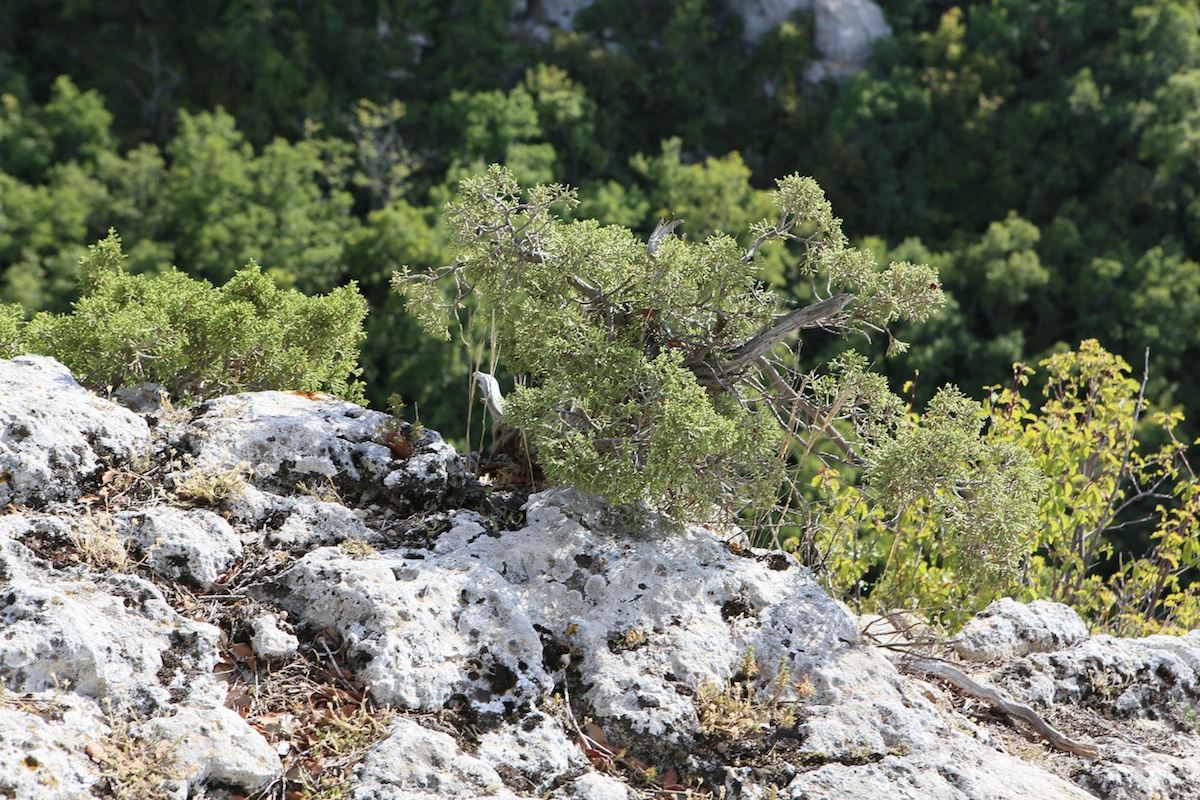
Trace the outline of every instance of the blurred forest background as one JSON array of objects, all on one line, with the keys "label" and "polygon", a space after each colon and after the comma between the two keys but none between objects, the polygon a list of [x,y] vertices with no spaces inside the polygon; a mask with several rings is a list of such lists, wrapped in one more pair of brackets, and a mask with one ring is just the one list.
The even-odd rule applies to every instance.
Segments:
[{"label": "blurred forest background", "polygon": [[[596,0],[567,32],[522,37],[510,0],[381,0],[351,4],[331,0],[8,0],[0,5],[0,300],[35,310],[66,311],[77,295],[76,270],[85,248],[116,228],[136,273],[177,268],[220,284],[254,257],[281,286],[319,293],[356,279],[371,306],[362,375],[375,408],[396,391],[434,428],[457,440],[465,431],[469,365],[465,347],[428,339],[406,315],[388,280],[404,264],[418,271],[450,260],[439,214],[460,179],[496,161],[509,165],[523,183],[560,180],[581,188],[578,214],[649,233],[661,217],[679,216],[692,240],[719,229],[738,234],[769,211],[765,192],[777,177],[797,171],[820,181],[854,241],[884,259],[923,261],[938,267],[951,302],[932,322],[898,334],[914,343],[908,355],[884,360],[882,342],[851,344],[872,354],[897,390],[919,372],[917,400],[952,380],[971,396],[1011,380],[1013,361],[1035,362],[1092,336],[1140,369],[1144,348],[1151,349],[1149,399],[1200,420],[1200,0],[880,0],[894,36],[877,41],[869,67],[840,83],[810,84],[802,75],[814,57],[812,15],[800,12],[751,45],[722,0]],[[798,302],[809,296],[782,258],[770,265],[769,279]],[[805,343],[816,367],[843,342]]]}]

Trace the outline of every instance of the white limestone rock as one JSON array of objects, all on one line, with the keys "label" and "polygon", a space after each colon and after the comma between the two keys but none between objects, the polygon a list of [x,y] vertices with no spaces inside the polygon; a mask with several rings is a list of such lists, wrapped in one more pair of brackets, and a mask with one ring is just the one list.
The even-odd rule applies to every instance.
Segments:
[{"label": "white limestone rock", "polygon": [[1040,705],[1067,700],[1100,710],[1105,716],[1118,719],[1170,717],[1176,706],[1182,704],[1200,707],[1200,629],[1180,636],[1155,635],[1137,639],[1123,639],[1105,635],[1092,637],[1070,648],[1051,653],[1034,654],[1005,666],[1000,673],[1007,686],[1026,687],[1030,701]]},{"label": "white limestone rock", "polygon": [[[730,12],[741,17],[743,24],[742,32],[744,41],[752,45],[790,17],[798,13],[810,12],[814,15],[815,46],[820,56],[806,71],[806,78],[813,82],[830,79],[839,81],[867,65],[875,41],[893,34],[880,6],[873,0],[727,0],[726,6]],[[536,3],[517,2],[513,8],[513,15],[534,37],[547,38],[550,29],[572,30],[576,15],[593,4],[595,0],[542,0]]]},{"label": "white limestone rock", "polygon": [[78,384],[67,368],[51,357],[29,355],[0,361],[0,509],[11,503],[37,507],[49,502],[73,500],[81,496],[90,484],[97,481],[107,464],[125,464],[133,454],[141,455],[149,448],[150,432],[147,423],[133,412],[96,396]]},{"label": "white limestone rock", "polygon": [[[1142,800],[1146,798],[1200,798],[1200,777],[1197,766],[1200,761],[1200,750],[1193,737],[1190,742],[1180,735],[1166,744],[1174,753],[1163,753],[1160,748],[1151,749],[1134,744],[1125,746],[1120,753],[1092,764],[1075,777],[1075,782],[1092,796],[1113,800]],[[1132,738],[1154,733],[1133,727],[1125,732]]]},{"label": "white limestone rock", "polygon": [[984,678],[1017,700],[1045,713],[1052,722],[1058,710],[1067,707],[1093,716],[1093,737],[1105,756],[1073,771],[1074,782],[1095,796],[1125,800],[1148,797],[1200,797],[1200,734],[1188,719],[1189,710],[1200,709],[1200,630],[1177,636],[1156,635],[1137,639],[1123,639],[1105,635],[1092,636],[1066,648],[1006,660],[999,669]]},{"label": "white limestone rock", "polygon": [[79,800],[93,797],[92,788],[100,776],[84,751],[103,726],[98,707],[95,703],[68,692],[52,690],[17,696],[0,687],[0,797],[22,800]]},{"label": "white limestone rock", "polygon": [[493,798],[497,800],[515,800],[518,796],[507,788],[497,772],[483,761],[462,751],[453,738],[446,734],[424,728],[411,718],[402,715],[395,722],[388,738],[371,749],[358,769],[352,800],[430,800],[448,798]]},{"label": "white limestone rock", "polygon": [[[356,462],[356,446],[367,443],[374,444],[387,416],[335,398],[313,400],[306,395],[274,391],[245,393],[213,399],[201,405],[184,438],[184,443],[193,454],[198,467],[227,471],[245,464],[252,472],[252,481],[260,488],[293,492],[302,481],[315,486],[344,476],[354,482],[366,478],[382,479],[383,473],[365,476]],[[380,469],[377,459],[368,459],[367,463]]]},{"label": "white limestone rock", "polygon": [[362,521],[351,509],[339,504],[302,496],[288,499],[276,511],[287,516],[279,528],[268,533],[265,540],[269,547],[282,549],[295,553],[304,553],[320,547],[336,545],[348,539],[367,539],[371,537],[371,533]]},{"label": "white limestone rock", "polygon": [[961,658],[971,661],[989,661],[1021,656],[1037,652],[1050,652],[1067,648],[1087,638],[1087,627],[1076,611],[1063,604],[1039,600],[1024,604],[1005,596],[993,602],[968,622],[954,640],[954,650]]},{"label": "white limestone rock", "polygon": [[541,643],[524,606],[508,584],[489,567],[425,565],[391,551],[358,558],[335,548],[321,548],[308,554],[270,586],[256,592],[261,598],[281,604],[297,620],[319,628],[332,626],[341,633],[352,658],[366,662],[357,675],[370,685],[373,696],[383,702],[416,709],[439,710],[457,695],[469,696],[480,713],[500,715],[530,704],[553,688],[553,680],[541,665]]},{"label": "white limestone rock", "polygon": [[399,460],[396,468],[385,477],[383,483],[388,490],[388,498],[402,507],[412,511],[431,511],[447,508],[477,505],[485,495],[485,491],[454,448],[444,441],[438,432],[423,428],[414,443],[412,455],[407,459]]},{"label": "white limestone rock", "polygon": [[980,745],[960,734],[955,734],[941,750],[914,755],[886,757],[875,763],[849,765],[830,763],[797,775],[777,796],[783,800],[839,800],[843,798],[885,797],[889,800],[1050,800],[1095,800],[1094,796],[1068,781],[1048,773],[1024,761]]},{"label": "white limestone rock", "polygon": [[804,750],[833,757],[929,746],[949,729],[929,702],[903,693],[903,679],[879,653],[856,645],[857,626],[790,557],[779,553],[752,559],[736,555],[718,538],[703,528],[669,528],[651,518],[642,533],[606,529],[604,509],[569,489],[537,494],[528,504],[528,526],[523,530],[490,535],[475,514],[461,514],[427,553],[388,551],[358,558],[328,547],[311,553],[255,594],[285,606],[296,621],[340,631],[351,659],[363,664],[358,673],[379,700],[429,712],[451,704],[493,721],[526,711],[562,677],[553,654],[569,650],[589,708],[611,733],[683,755],[699,731],[692,692],[701,680],[724,681],[735,672],[751,646],[764,666],[761,684],[766,692],[782,659],[796,677],[807,675],[817,689],[803,726]]},{"label": "white limestone rock", "polygon": [[295,501],[300,497],[283,497],[272,492],[264,491],[253,485],[247,483],[231,502],[227,502],[225,510],[229,515],[229,521],[240,529],[260,530],[265,527],[273,527],[295,507]]},{"label": "white limestone rock", "polygon": [[196,468],[225,472],[243,465],[250,470],[250,480],[259,490],[290,495],[305,487],[312,491],[332,484],[348,502],[382,499],[406,510],[427,511],[481,500],[485,492],[454,450],[435,431],[425,430],[415,440],[410,458],[397,458],[381,442],[388,415],[333,398],[315,400],[304,394],[271,391],[240,394],[211,400],[201,406],[197,417],[184,433],[179,446],[192,454]]},{"label": "white limestone rock", "polygon": [[731,0],[730,8],[743,18],[743,38],[748,42],[756,42],[795,13],[811,10],[815,0]]},{"label": "white limestone rock", "polygon": [[[960,666],[1058,724],[1079,723],[1069,734],[1098,744],[1102,761],[1061,754],[1027,764],[1001,752],[1013,730],[958,711],[957,690],[901,675],[879,650],[863,643],[855,622],[787,554],[733,551],[713,529],[671,526],[651,515],[624,527],[604,505],[564,488],[533,496],[523,530],[499,532],[479,514],[452,506],[466,495],[458,456],[431,431],[417,441],[412,459],[400,459],[376,441],[379,416],[336,401],[267,392],[214,401],[198,409],[198,422],[173,421],[170,434],[201,463],[256,466],[256,485],[230,511],[235,538],[254,554],[252,595],[287,609],[299,629],[332,627],[341,638],[340,657],[377,699],[427,711],[456,708],[477,730],[471,754],[451,738],[405,716],[366,758],[353,791],[356,799],[548,796],[562,800],[625,800],[636,795],[616,776],[597,774],[574,740],[574,730],[546,712],[546,698],[569,683],[576,715],[591,718],[614,744],[656,767],[725,782],[729,800],[758,800],[774,782],[784,798],[888,797],[957,800],[1200,797],[1200,739],[1188,715],[1200,707],[1200,633],[1128,639],[1083,636],[1077,618],[1052,605],[1001,603],[971,624],[960,645],[1001,661],[988,672],[975,661]],[[214,680],[219,631],[170,610],[166,592],[147,581],[60,557],[55,548],[81,521],[69,508],[51,507],[40,513],[0,515],[0,796],[23,800],[82,796],[98,779],[82,748],[105,731],[97,700],[112,696],[116,713],[135,712],[143,736],[178,740],[176,798],[258,792],[279,774],[279,759],[252,727],[222,707],[226,689]],[[759,698],[770,697],[780,663],[813,691],[767,764],[736,761],[700,735],[693,692],[700,680],[725,681],[752,646],[757,657]],[[373,493],[396,509],[439,505],[450,529],[419,541],[372,527],[381,515],[354,510]],[[151,563],[161,584],[215,579],[235,547],[209,559],[200,553],[195,532],[173,561]],[[151,549],[173,538],[141,531],[147,517],[169,533],[177,521],[212,521],[213,516],[150,506],[116,520]],[[272,613],[255,612],[249,628],[260,661],[286,656],[295,646]],[[294,494],[298,483],[331,479],[351,508]],[[34,713],[12,700],[15,692],[33,692],[30,703],[62,693],[63,715]],[[323,546],[363,535],[378,551]]]},{"label": "white limestone rock", "polygon": [[262,736],[234,711],[223,707],[207,708],[179,707],[173,715],[156,717],[136,727],[136,734],[145,740],[173,742],[164,772],[181,776],[190,788],[188,797],[203,796],[201,787],[212,784],[224,789],[237,788],[248,794],[262,789],[281,775],[281,763],[279,757]]},{"label": "white limestone rock", "polygon": [[627,785],[611,776],[598,772],[588,772],[553,792],[550,796],[553,800],[632,800],[640,795],[635,795]]},{"label": "white limestone rock", "polygon": [[593,4],[596,0],[537,0],[531,3],[526,0],[516,0],[513,5],[513,17],[523,17],[531,27],[535,34],[541,29],[553,27],[568,31],[572,30],[575,18],[580,12]]},{"label": "white limestone rock", "polygon": [[133,537],[140,547],[149,566],[157,575],[167,579],[180,581],[186,585],[203,590],[209,590],[242,554],[243,548],[241,540],[227,521],[219,515],[204,509],[183,510],[169,507],[153,507],[139,513],[133,518],[134,528]]},{"label": "white limestone rock", "polygon": [[569,740],[563,728],[553,720],[540,712],[535,711],[514,725],[506,725],[485,733],[480,739],[476,756],[498,771],[507,770],[519,774],[531,793],[542,796],[557,786],[565,775],[587,772],[589,763],[581,749]]},{"label": "white limestone rock", "polygon": [[279,618],[273,614],[267,614],[256,618],[251,621],[251,645],[256,656],[266,661],[276,661],[288,658],[297,652],[299,645],[298,637],[279,628]]},{"label": "white limestone rock", "polygon": [[67,684],[74,693],[95,699],[112,698],[120,705],[131,705],[144,711],[185,700],[201,705],[220,705],[225,693],[213,680],[219,633],[217,627],[183,618],[168,605],[159,589],[142,578],[116,572],[98,579],[59,577],[41,565],[28,549],[8,538],[30,522],[12,518],[4,520],[7,533],[0,533],[0,572],[9,578],[0,600],[0,679],[13,692],[38,692]]}]

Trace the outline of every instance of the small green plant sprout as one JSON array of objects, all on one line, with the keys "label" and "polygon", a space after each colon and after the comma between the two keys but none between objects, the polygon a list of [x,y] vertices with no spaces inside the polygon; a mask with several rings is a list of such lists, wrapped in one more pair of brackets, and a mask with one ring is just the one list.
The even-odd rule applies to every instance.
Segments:
[{"label": "small green plant sprout", "polygon": [[616,653],[635,650],[647,644],[649,640],[649,632],[641,629],[628,629],[609,637],[608,645],[611,652]]},{"label": "small green plant sprout", "polygon": [[1179,723],[1183,727],[1193,732],[1200,733],[1200,711],[1197,710],[1197,706],[1191,702],[1179,701],[1172,704],[1172,708]]},{"label": "small green plant sprout", "polygon": [[246,479],[250,472],[249,462],[241,462],[232,468],[219,468],[211,466],[193,464],[174,477],[174,492],[177,497],[191,504],[201,506],[216,506],[227,501],[236,501],[243,493],[248,485]]},{"label": "small green plant sprout", "polygon": [[391,450],[397,459],[408,459],[412,453],[415,441],[421,434],[423,427],[420,422],[408,423],[402,417],[407,407],[398,394],[391,394],[388,400],[388,416],[383,424],[381,436],[383,444]]},{"label": "small green plant sprout", "polygon": [[[899,262],[881,270],[868,253],[851,248],[817,183],[794,174],[779,181],[773,195],[778,215],[751,228],[746,248],[724,233],[694,244],[662,227],[650,247],[625,228],[560,217],[577,204],[575,192],[560,185],[536,186],[524,193],[506,168],[494,166],[481,176],[467,179],[445,215],[459,260],[424,274],[397,274],[394,283],[427,331],[448,338],[447,322],[470,299],[479,305],[477,319],[493,319],[500,355],[512,372],[529,377],[506,402],[506,420],[531,433],[547,476],[624,504],[644,500],[669,515],[711,514],[714,501],[729,509],[773,506],[783,474],[779,454],[789,442],[833,441],[844,460],[860,464],[868,454],[842,432],[878,419],[881,429],[901,405],[851,359],[820,381],[798,368],[799,335],[818,328],[840,333],[883,333],[896,351],[904,347],[887,332],[890,322],[927,319],[944,301],[933,269]],[[802,308],[786,309],[757,273],[756,257],[770,242],[790,245],[814,298]],[[448,298],[442,294],[442,283],[454,287]]]},{"label": "small green plant sprout", "polygon": [[[132,275],[124,272],[120,239],[112,231],[80,260],[81,297],[70,314],[38,313],[19,333],[18,349],[55,356],[70,368],[80,382],[100,391],[152,382],[162,384],[176,398],[200,398],[236,392],[271,389],[311,391],[326,390],[353,400],[362,400],[362,385],[354,380],[367,303],[352,283],[323,296],[308,297],[292,289],[282,290],[253,261],[220,288],[173,270],[159,275]],[[0,314],[0,349],[5,346],[9,319]]]},{"label": "small green plant sprout", "polygon": [[785,658],[781,660],[768,699],[760,700],[755,686],[759,669],[754,651],[750,646],[745,653],[737,672],[722,686],[708,679],[702,680],[695,690],[695,704],[702,734],[732,741],[760,735],[773,729],[793,727],[796,722],[797,700],[784,700],[784,695],[793,693],[801,700],[812,696],[812,685],[806,680],[792,684]]}]

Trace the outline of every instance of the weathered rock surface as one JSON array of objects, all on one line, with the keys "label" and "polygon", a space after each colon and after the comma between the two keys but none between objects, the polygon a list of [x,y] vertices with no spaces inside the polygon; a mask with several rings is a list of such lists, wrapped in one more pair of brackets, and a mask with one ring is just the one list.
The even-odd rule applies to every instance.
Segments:
[{"label": "weathered rock surface", "polygon": [[98,701],[107,698],[143,712],[152,712],[177,701],[207,706],[221,705],[223,694],[212,677],[220,631],[213,626],[182,617],[166,601],[161,591],[151,582],[135,575],[114,573],[97,578],[50,568],[15,538],[36,536],[36,526],[20,514],[0,517],[0,573],[6,580],[0,599],[0,677],[10,691],[37,692],[59,687]]},{"label": "weathered rock surface", "polygon": [[388,737],[368,754],[361,767],[360,780],[354,791],[353,800],[432,800],[436,798],[476,798],[491,797],[500,800],[514,800],[518,796],[506,787],[498,772],[483,761],[464,752],[450,735],[425,728],[409,717],[399,718]]},{"label": "weathered rock surface", "polygon": [[811,11],[814,5],[814,0],[736,0],[729,4],[733,10],[740,15],[743,21],[743,37],[750,42],[756,42],[795,13]]},{"label": "weathered rock surface", "polygon": [[180,707],[173,716],[156,716],[138,727],[137,734],[147,740],[172,743],[163,766],[164,772],[181,776],[175,780],[187,783],[189,797],[201,793],[206,785],[230,786],[252,791],[263,789],[280,774],[280,758],[263,737],[235,712],[223,707],[204,709]]},{"label": "weathered rock surface", "polygon": [[148,448],[150,429],[141,417],[78,386],[68,370],[53,359],[42,356],[23,356],[7,361],[0,360],[0,508],[12,503],[21,505],[78,499],[108,464],[121,464]]},{"label": "weathered rock surface", "polygon": [[203,404],[193,422],[180,432],[178,444],[192,456],[194,468],[216,474],[248,469],[248,480],[261,491],[284,494],[333,488],[347,501],[384,500],[413,511],[468,505],[481,499],[484,492],[452,447],[445,443],[437,432],[425,429],[416,436],[410,458],[397,461],[390,450],[379,441],[388,416],[335,398],[314,399],[303,393],[259,392],[219,398]]},{"label": "weathered rock surface", "polygon": [[[788,555],[729,547],[730,532],[667,524],[650,514],[633,520],[567,488],[533,495],[524,520],[507,531],[490,516],[482,488],[440,436],[426,431],[405,458],[380,444],[385,417],[340,401],[262,392],[215,400],[154,431],[204,469],[231,470],[246,462],[251,485],[209,510],[190,509],[165,486],[138,494],[141,478],[101,502],[71,493],[55,498],[29,483],[25,509],[0,515],[0,798],[84,797],[121,779],[104,757],[120,730],[156,754],[163,790],[180,797],[275,796],[292,787],[323,732],[358,719],[363,693],[402,712],[372,735],[346,790],[356,799],[510,797],[628,800],[648,788],[684,785],[747,800],[767,795],[809,800],[880,795],[925,799],[1200,797],[1200,633],[1130,639],[1087,637],[1073,611],[1051,604],[998,602],[972,622],[957,641],[959,668],[1037,712],[1069,735],[1099,747],[1100,759],[1055,751],[1017,725],[979,714],[987,704],[933,678],[909,674],[896,652],[875,648],[853,619]],[[65,378],[54,383],[36,418],[50,450],[87,440],[86,392]],[[146,474],[165,475],[167,447],[105,405],[158,462]],[[0,395],[0,418],[31,425],[33,414],[17,392]],[[98,558],[96,532],[127,546],[135,559]],[[47,463],[48,480],[63,483],[80,462]],[[728,701],[716,717],[704,686]],[[714,732],[743,724],[731,741]],[[53,361],[32,366],[61,377]],[[769,715],[795,704],[789,721]],[[332,488],[313,498],[316,480]],[[744,673],[751,652],[758,672]]]},{"label": "weathered rock surface", "polygon": [[871,0],[814,0],[815,44],[821,58],[809,67],[805,75],[811,82],[827,79],[841,80],[866,66],[876,40],[891,36],[892,32],[883,15],[881,8]]},{"label": "weathered rock surface", "polygon": [[49,690],[15,697],[5,695],[0,702],[0,797],[19,799],[70,800],[92,797],[91,788],[102,777],[84,751],[103,724],[98,704],[75,694]]},{"label": "weathered rock surface", "polygon": [[202,589],[209,589],[242,553],[242,542],[227,521],[213,512],[203,509],[184,510],[160,507],[148,509],[134,518],[134,538],[143,554],[147,564],[158,576]]},{"label": "weathered rock surface", "polygon": [[1000,598],[992,603],[964,626],[962,631],[954,638],[954,650],[960,658],[970,661],[989,661],[1021,656],[1037,652],[1051,652],[1065,649],[1086,639],[1088,634],[1086,625],[1076,612],[1067,605],[1038,600],[1024,605],[1010,598]]},{"label": "weathered rock surface", "polygon": [[251,621],[251,626],[253,633],[251,637],[251,645],[256,656],[267,661],[278,661],[294,655],[299,650],[299,641],[296,636],[280,629],[279,624],[279,618],[273,614],[267,614],[256,618]]}]

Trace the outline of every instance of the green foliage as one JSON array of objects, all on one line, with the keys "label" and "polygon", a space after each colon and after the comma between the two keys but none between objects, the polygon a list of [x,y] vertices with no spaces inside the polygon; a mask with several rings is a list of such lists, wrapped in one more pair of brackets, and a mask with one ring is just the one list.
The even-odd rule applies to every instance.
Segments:
[{"label": "green foliage", "polygon": [[357,162],[360,167],[354,174],[353,182],[369,191],[373,207],[387,206],[402,196],[415,166],[416,159],[408,150],[399,129],[399,124],[406,112],[405,106],[397,100],[382,106],[363,98],[355,106],[349,129],[353,137],[357,151]]},{"label": "green foliage", "polygon": [[[277,262],[271,266],[278,277],[306,291],[326,289],[334,283],[340,269],[346,229],[353,226],[350,215],[352,197],[342,189],[345,176],[328,173],[321,148],[310,139],[293,144],[278,138],[258,154],[237,130],[233,117],[219,110],[214,113],[180,114],[180,131],[166,150],[172,161],[167,174],[167,190],[172,201],[171,225],[174,229],[178,260],[192,272],[218,282],[230,278],[232,264],[243,263],[267,251]],[[332,178],[333,182],[327,191],[321,183]]]},{"label": "green foliage", "polygon": [[455,138],[462,141],[454,147],[448,177],[455,179],[482,172],[488,163],[500,161],[512,169],[522,183],[552,182],[558,175],[575,175],[605,158],[594,137],[596,106],[564,71],[556,67],[540,64],[525,72],[524,79],[509,91],[451,92],[448,107],[461,132]]},{"label": "green foliage", "polygon": [[[1017,444],[1032,452],[1039,468],[1052,477],[1038,511],[1039,523],[1030,544],[1021,595],[1026,599],[1050,599],[1074,605],[1095,628],[1121,635],[1140,635],[1157,631],[1182,632],[1200,625],[1200,587],[1184,577],[1200,567],[1200,485],[1186,458],[1186,446],[1174,436],[1183,415],[1157,412],[1141,432],[1162,442],[1159,446],[1143,447],[1138,431],[1144,412],[1143,385],[1129,377],[1130,366],[1089,339],[1077,351],[1056,355],[1040,363],[1046,373],[1045,402],[1037,414],[1021,393],[1033,370],[1017,365],[1011,387],[993,387],[988,404],[991,441]],[[1113,534],[1137,522],[1150,522],[1149,548],[1138,556],[1118,551]]]},{"label": "green foliage", "polygon": [[[579,187],[580,206],[564,213],[648,235],[660,219],[683,218],[690,247],[720,232],[751,248],[751,223],[772,213],[768,177],[794,171],[817,176],[855,237],[881,261],[935,266],[947,303],[926,325],[871,322],[928,275],[920,270],[878,271],[850,269],[860,286],[839,331],[872,335],[859,342],[896,387],[913,380],[910,405],[922,404],[944,384],[986,386],[1015,362],[1032,363],[1093,336],[1128,358],[1151,348],[1151,405],[1183,404],[1182,440],[1200,412],[1200,373],[1190,367],[1200,349],[1200,146],[1200,1],[1116,0],[1104,4],[1002,0],[956,4],[881,0],[894,35],[877,41],[869,67],[840,84],[807,82],[815,53],[812,13],[799,11],[755,43],[744,40],[737,15],[720,0],[596,0],[566,29],[525,37],[535,4],[409,0],[370,5],[222,0],[200,5],[146,0],[134,16],[117,0],[13,0],[0,5],[0,302],[24,304],[25,314],[67,311],[77,297],[79,260],[112,227],[124,235],[126,269],[136,274],[183,272],[221,284],[252,258],[280,285],[317,293],[356,279],[372,309],[362,362],[376,406],[398,390],[433,428],[462,432],[470,366],[462,348],[425,338],[387,287],[391,271],[406,263],[418,273],[455,259],[438,213],[462,180],[502,160],[526,183],[568,182]],[[782,381],[818,405],[796,412],[822,432],[787,441],[799,462],[860,448],[863,414],[831,414],[841,390],[815,398],[804,370],[837,359],[847,342],[805,334],[801,369],[796,331],[780,347],[793,347],[786,370],[772,351]],[[795,242],[755,253],[756,278],[779,293],[785,306],[803,307],[842,292],[812,273]],[[1115,548],[1145,552],[1151,530],[1133,524],[1109,536]],[[669,373],[643,345],[639,382]],[[0,345],[16,323],[15,314],[0,322]],[[770,374],[756,374],[765,390],[776,386]]]},{"label": "green foliage", "polygon": [[[894,438],[884,440],[887,452],[867,471],[866,487],[853,485],[832,471],[822,471],[812,480],[835,499],[820,523],[815,547],[823,556],[829,585],[865,609],[881,612],[908,606],[923,609],[954,629],[1002,591],[1026,600],[1047,599],[1072,605],[1096,629],[1121,635],[1184,631],[1200,625],[1200,588],[1189,579],[1200,566],[1200,487],[1173,432],[1183,419],[1179,413],[1156,414],[1146,432],[1163,442],[1155,447],[1142,447],[1137,433],[1144,409],[1143,386],[1129,377],[1129,365],[1089,339],[1076,350],[1046,359],[1045,403],[1037,411],[1022,393],[1033,371],[1017,364],[1011,387],[994,387],[983,408],[951,392],[942,391],[928,409],[933,424],[921,430],[910,413]],[[1149,544],[1140,555],[1120,551],[1115,536],[1127,526],[1150,523]],[[891,472],[909,458],[921,464],[898,481]],[[970,531],[990,531],[986,536],[970,538]],[[885,502],[873,504],[873,491]]]},{"label": "green foliage", "polygon": [[[629,230],[583,221],[567,224],[552,214],[552,207],[574,205],[574,194],[558,185],[533,187],[524,203],[513,173],[494,167],[483,177],[465,180],[458,202],[449,208],[448,222],[461,259],[451,270],[460,286],[478,298],[480,319],[494,315],[502,354],[509,369],[532,376],[532,386],[519,388],[504,412],[532,435],[548,476],[605,494],[618,504],[648,499],[668,513],[702,511],[714,501],[763,503],[777,485],[776,439],[765,432],[772,421],[726,398],[711,398],[684,364],[686,350],[715,347],[752,333],[769,318],[772,298],[754,285],[752,269],[736,266],[741,252],[729,237],[716,237],[690,248],[677,239],[664,240],[662,254],[655,259]],[[445,307],[435,284],[436,274],[397,281],[427,329],[446,335]]]},{"label": "green foliage", "polygon": [[[927,424],[902,419],[899,399],[853,354],[836,361],[825,374],[802,374],[787,343],[800,330],[822,327],[841,331],[886,330],[897,319],[925,320],[940,304],[936,275],[927,267],[898,262],[881,271],[869,253],[851,248],[816,182],[794,175],[778,181],[775,218],[751,226],[748,248],[721,232],[694,244],[674,235],[664,222],[646,244],[625,228],[585,220],[565,221],[554,210],[575,205],[575,193],[559,185],[538,186],[523,194],[511,171],[494,165],[486,175],[466,180],[446,215],[459,260],[425,274],[397,274],[396,287],[428,330],[448,338],[447,317],[471,297],[479,320],[491,320],[504,364],[527,379],[505,403],[504,418],[527,432],[548,477],[627,504],[642,501],[673,516],[707,518],[715,504],[727,514],[773,506],[783,475],[781,456],[794,445],[810,451],[822,440],[834,441],[848,458],[865,467],[881,498],[903,507],[926,502],[926,511],[955,533],[957,550],[967,550],[983,584],[1013,571],[1016,530],[1030,524],[1033,479],[1019,449],[981,444],[979,409],[948,389],[931,408]],[[756,257],[762,247],[779,240],[797,245],[797,273],[812,282],[816,303],[777,316],[779,299],[759,278]],[[452,280],[456,295],[444,298],[438,282]],[[851,427],[851,442],[834,425],[840,419]]]},{"label": "green foliage", "polygon": [[32,351],[52,355],[68,366],[82,383],[101,390],[153,382],[162,383],[173,395],[200,398],[228,392],[271,389],[326,390],[354,399],[361,396],[361,386],[352,381],[367,306],[352,283],[323,297],[306,297],[293,290],[282,290],[252,262],[220,289],[173,271],[157,276],[129,275],[122,268],[123,255],[118,237],[112,232],[106,239],[90,247],[79,268],[84,295],[69,315],[37,314],[22,332],[23,345]]},{"label": "green foliage", "polygon": [[891,430],[876,433],[874,452],[861,484],[834,470],[822,468],[810,482],[831,500],[818,514],[804,544],[797,537],[784,545],[803,547],[821,561],[828,586],[864,611],[885,612],[899,608],[917,608],[953,628],[1018,583],[1022,556],[1028,552],[1030,532],[1038,525],[1038,498],[1045,480],[1028,452],[1013,443],[980,437],[986,419],[980,406],[952,388],[944,388],[934,397],[924,415],[908,413],[885,417]]},{"label": "green foliage", "polygon": [[[78,64],[77,82],[101,92],[110,101],[122,135],[134,140],[165,139],[179,110],[225,107],[237,116],[253,142],[266,145],[276,134],[299,135],[306,115],[345,109],[362,97],[377,99],[404,79],[421,47],[411,36],[423,33],[453,36],[469,26],[444,18],[428,0],[407,0],[381,5],[350,6],[332,1],[271,3],[260,0],[216,0],[202,8],[169,0],[148,0],[134,9],[121,0],[74,0],[70,2],[11,0],[0,13],[0,51],[10,55],[12,66],[34,93],[51,84],[63,69]],[[492,5],[491,12],[502,21],[505,15]],[[29,31],[43,32],[31,39]],[[435,21],[442,30],[430,30]]]},{"label": "green foliage", "polygon": [[22,343],[21,338],[21,331],[24,320],[23,308],[18,304],[0,305],[0,358],[10,358],[21,354]]}]

